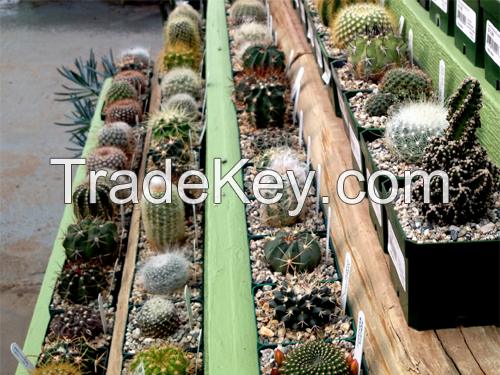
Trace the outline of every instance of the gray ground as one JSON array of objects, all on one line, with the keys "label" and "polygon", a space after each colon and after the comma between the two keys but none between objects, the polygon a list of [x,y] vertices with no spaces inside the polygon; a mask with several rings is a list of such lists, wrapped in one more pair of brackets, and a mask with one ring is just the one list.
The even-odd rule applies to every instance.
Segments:
[{"label": "gray ground", "polygon": [[108,54],[110,46],[115,53],[132,45],[151,47],[154,56],[161,49],[163,41],[160,16],[157,5],[151,4],[119,6],[119,0],[106,2],[96,1],[48,1],[12,3],[13,0],[0,0],[0,161],[0,193],[1,197],[0,216],[1,245],[0,250],[0,345],[0,374],[5,375],[15,374],[16,362],[9,349],[10,343],[17,342],[22,348],[64,207],[62,166],[50,166],[50,157],[72,157],[74,153],[64,148],[70,145],[64,128],[55,126],[53,122],[65,122],[64,115],[71,110],[71,105],[54,101],[54,94],[65,81],[55,69],[62,66],[72,67],[76,57],[88,58],[90,47],[98,57]]}]

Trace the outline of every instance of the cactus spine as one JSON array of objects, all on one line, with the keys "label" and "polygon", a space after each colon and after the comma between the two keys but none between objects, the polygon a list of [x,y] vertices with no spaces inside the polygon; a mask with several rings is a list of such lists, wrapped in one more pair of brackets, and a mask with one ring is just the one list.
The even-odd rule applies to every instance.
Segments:
[{"label": "cactus spine", "polygon": [[184,46],[195,51],[201,50],[201,42],[199,29],[196,23],[188,17],[179,15],[168,21],[164,28],[165,39],[167,48],[169,46],[180,45]]},{"label": "cactus spine", "polygon": [[199,116],[199,110],[198,105],[195,99],[189,94],[182,93],[178,94],[172,96],[166,100],[165,104],[165,108],[167,111],[172,110],[179,108],[185,110],[191,116],[195,118]]},{"label": "cactus spine", "polygon": [[28,374],[33,375],[84,375],[82,371],[81,371],[75,366],[69,363],[65,362],[51,362],[37,367]]},{"label": "cactus spine", "polygon": [[94,374],[100,360],[99,353],[97,349],[89,343],[82,339],[62,339],[57,341],[47,349],[44,349],[37,365],[41,367],[47,366],[51,363],[56,364],[60,364],[65,363],[78,369],[77,373]]},{"label": "cactus spine", "polygon": [[267,17],[266,10],[264,6],[260,1],[254,0],[237,0],[231,7],[229,11],[232,22],[237,22],[240,17],[247,16],[252,16],[256,17],[258,21],[262,23],[266,22]]},{"label": "cactus spine", "polygon": [[194,70],[198,70],[200,65],[201,57],[201,53],[198,51],[180,44],[177,44],[172,46],[168,46],[165,50],[165,55],[163,59],[163,70],[168,71],[174,68],[181,67],[188,68]]},{"label": "cactus spine", "polygon": [[199,123],[191,116],[187,110],[178,107],[176,108],[172,108],[168,110],[163,110],[151,117],[149,124],[152,128],[152,132],[154,139],[161,142],[167,139],[176,138],[185,142],[189,141],[189,131],[198,129]]},{"label": "cactus spine", "polygon": [[129,125],[123,122],[117,122],[113,123],[108,123],[103,125],[99,131],[98,136],[98,147],[112,146],[120,149],[124,152],[130,152],[131,147],[132,143],[131,135],[132,129]]}]

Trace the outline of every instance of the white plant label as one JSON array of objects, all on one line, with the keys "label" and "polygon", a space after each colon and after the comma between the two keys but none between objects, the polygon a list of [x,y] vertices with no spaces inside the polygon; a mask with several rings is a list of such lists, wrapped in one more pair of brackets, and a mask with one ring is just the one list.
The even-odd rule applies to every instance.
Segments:
[{"label": "white plant label", "polygon": [[290,55],[289,60],[287,64],[286,70],[288,71],[290,68],[294,55],[294,51],[292,48]]},{"label": "white plant label", "polygon": [[323,80],[324,80],[325,84],[329,84],[329,83],[331,79],[331,71],[328,65],[328,63],[325,57],[323,55],[324,68],[324,72],[322,76]]},{"label": "white plant label", "polygon": [[202,334],[203,329],[200,329],[200,333],[199,333],[197,349],[196,363],[195,367],[196,365],[195,375],[197,375],[198,367],[198,361],[200,348],[201,344],[201,340]]},{"label": "white plant label", "polygon": [[319,43],[318,41],[315,49],[316,53],[317,62],[321,69],[322,67],[323,69],[323,61],[321,48]]},{"label": "white plant label", "polygon": [[331,206],[328,207],[327,227],[326,247],[325,265],[328,265],[330,253],[329,245],[330,237],[331,217]]},{"label": "white plant label", "polygon": [[271,15],[269,15],[269,28],[272,35],[273,32],[273,16]]},{"label": "white plant label", "polygon": [[202,107],[202,115],[205,114],[206,103],[207,91],[209,76],[209,72],[207,72],[207,77],[205,81],[205,90],[203,102]]},{"label": "white plant label", "polygon": [[297,9],[299,6],[299,1],[297,0],[295,0],[295,5]]},{"label": "white plant label", "polygon": [[314,41],[312,28],[311,24],[308,19],[307,24],[308,22],[307,33],[307,37],[310,41],[313,48],[314,48]]},{"label": "white plant label", "polygon": [[322,170],[321,168],[321,164],[318,164],[317,180],[316,203],[316,215],[318,218],[319,214],[320,201],[321,197],[320,195],[321,193],[321,174]]},{"label": "white plant label", "polygon": [[413,67],[413,32],[410,28],[408,38],[408,42],[409,58],[411,67]]},{"label": "white plant label", "polygon": [[500,67],[500,31],[494,27],[492,23],[488,20],[486,23],[486,40],[485,49],[487,53],[494,61]]},{"label": "white plant label", "polygon": [[300,82],[299,83],[295,97],[295,99],[293,111],[293,126],[295,126],[297,110],[299,100],[300,96],[300,91],[301,87]]},{"label": "white plant label", "polygon": [[[198,239],[197,226],[197,222],[196,209],[195,204],[192,204],[193,218],[194,227],[195,231],[195,239],[194,244],[195,250],[198,244]],[[192,258],[195,259],[197,258]]]},{"label": "white plant label", "polygon": [[275,31],[275,44],[277,47],[278,43],[278,33],[279,32]]},{"label": "white plant label", "polygon": [[350,133],[350,143],[352,152],[358,165],[358,169],[361,170],[362,165],[361,160],[361,153],[359,143],[357,138],[355,134],[352,129],[352,127],[349,120],[348,121]]},{"label": "white plant label", "polygon": [[404,16],[401,16],[399,20],[398,34],[401,35],[402,35],[404,24],[405,19]]},{"label": "white plant label", "polygon": [[205,118],[204,123],[201,134],[200,133],[199,144],[201,146],[205,132],[206,132],[207,120],[206,115]]},{"label": "white plant label", "polygon": [[406,278],[405,259],[396,237],[390,220],[388,220],[388,251],[391,258],[398,274],[401,283],[403,287],[404,291],[406,291]]},{"label": "white plant label", "polygon": [[445,13],[447,13],[448,8],[447,5],[447,0],[430,0],[434,3]]},{"label": "white plant label", "polygon": [[270,3],[266,2],[266,15],[268,22],[268,26],[269,28],[270,13],[270,9],[269,4]]},{"label": "white plant label", "polygon": [[298,73],[293,87],[291,93],[291,99],[294,99],[298,87],[300,87],[300,83],[303,75],[304,73],[304,67],[301,67]]},{"label": "white plant label", "polygon": [[308,136],[307,148],[306,161],[307,167],[309,167],[310,163],[310,159],[311,143],[311,138],[312,137]]},{"label": "white plant label", "polygon": [[305,13],[304,6],[302,2],[300,2],[301,19],[303,24],[305,24],[306,20],[305,19]]},{"label": "white plant label", "polygon": [[193,330],[194,326],[194,322],[192,309],[190,297],[190,293],[188,287],[186,284],[184,293],[185,295],[186,304],[189,320],[190,329]]},{"label": "white plant label", "polygon": [[29,361],[27,357],[20,347],[19,347],[17,343],[12,343],[11,346],[11,351],[12,353],[23,367],[26,371],[31,371],[35,369],[35,366],[31,363],[33,362]]},{"label": "white plant label", "polygon": [[440,60],[439,67],[439,99],[441,104],[444,104],[445,88],[445,70],[446,70],[445,66],[445,62],[442,60]]},{"label": "white plant label", "polygon": [[457,0],[456,5],[457,5],[456,16],[456,25],[471,41],[475,43],[476,39],[476,14],[473,9],[468,6],[463,0]]},{"label": "white plant label", "polygon": [[302,110],[301,110],[299,114],[299,149],[303,148],[302,147],[303,133],[303,124],[304,114]]},{"label": "white plant label", "polygon": [[103,327],[103,331],[105,335],[107,332],[107,323],[104,305],[103,303],[101,294],[99,294],[98,297],[98,302],[100,315]]},{"label": "white plant label", "polygon": [[357,360],[358,364],[359,364],[358,371],[358,375],[361,373],[361,367],[364,341],[365,331],[366,326],[364,313],[361,310],[358,315],[357,334],[355,346],[355,350],[354,359]]},{"label": "white plant label", "polygon": [[[381,206],[380,204],[375,202],[370,199],[369,200],[370,202],[377,218],[379,225],[382,225],[382,213]],[[367,167],[366,169],[367,181],[368,181],[371,175],[371,174]],[[377,188],[375,187],[374,190],[375,194],[379,199],[380,197]]]},{"label": "white plant label", "polygon": [[340,308],[345,312],[347,299],[349,281],[351,269],[351,255],[349,252],[346,254],[345,263],[343,276],[342,283],[341,300],[341,304]]}]

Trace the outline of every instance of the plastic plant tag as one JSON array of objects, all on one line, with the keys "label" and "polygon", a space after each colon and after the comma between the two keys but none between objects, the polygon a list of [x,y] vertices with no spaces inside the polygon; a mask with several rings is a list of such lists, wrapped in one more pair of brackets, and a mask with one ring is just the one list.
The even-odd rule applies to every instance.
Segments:
[{"label": "plastic plant tag", "polygon": [[457,0],[456,5],[456,25],[472,42],[476,43],[476,14],[473,9],[468,6],[463,0]]},{"label": "plastic plant tag", "polygon": [[273,28],[273,16],[271,15],[269,15],[269,28],[272,36]]},{"label": "plastic plant tag", "polygon": [[196,208],[194,204],[192,204],[193,218],[195,233],[195,240],[194,242],[196,248],[198,245],[198,238],[197,227],[197,223]]},{"label": "plastic plant tag", "polygon": [[439,99],[441,104],[444,104],[445,81],[445,62],[442,60],[440,60],[439,67]]},{"label": "plastic plant tag", "polygon": [[125,219],[124,206],[122,203],[120,206],[120,214],[121,218],[122,228],[125,228]]},{"label": "plastic plant tag", "polygon": [[203,102],[202,107],[202,115],[206,114],[205,113],[206,103],[207,94],[207,90],[209,78],[209,72],[207,72],[207,77],[205,81],[205,90]]},{"label": "plastic plant tag", "polygon": [[361,169],[362,165],[361,160],[361,153],[359,143],[356,136],[353,131],[349,120],[348,120],[350,136],[349,135],[350,141],[351,149],[354,156],[359,169]]},{"label": "plastic plant tag", "polygon": [[345,311],[346,306],[350,275],[351,269],[351,254],[348,252],[346,255],[344,269],[342,281],[341,302],[339,303],[341,304],[340,308],[344,311]]},{"label": "plastic plant tag", "polygon": [[319,42],[318,42],[315,49],[316,53],[317,62],[321,69],[322,67],[323,69],[323,61],[321,48]]},{"label": "plastic plant tag", "polygon": [[330,252],[329,245],[330,236],[331,218],[331,206],[329,206],[328,209],[327,226],[326,249],[325,263],[327,266],[329,259]]},{"label": "plastic plant tag", "polygon": [[301,109],[299,116],[299,149],[303,148],[302,147],[303,135],[303,122],[304,114],[302,110]]},{"label": "plastic plant tag", "polygon": [[193,315],[190,297],[190,293],[187,285],[186,284],[184,292],[185,296],[186,304],[189,320],[190,329],[193,330],[194,326],[193,321]]},{"label": "plastic plant tag", "polygon": [[148,103],[149,98],[146,98],[143,110],[143,115],[147,114],[146,113],[146,111]]},{"label": "plastic plant tag", "polygon": [[487,53],[493,60],[500,67],[500,31],[496,28],[493,25],[488,19],[486,25],[486,40],[485,49]]},{"label": "plastic plant tag", "polygon": [[321,185],[321,175],[322,170],[321,168],[321,164],[318,164],[317,186],[316,197],[316,214],[317,218],[319,215],[320,199],[321,199],[320,195]]},{"label": "plastic plant tag", "polygon": [[409,54],[410,66],[413,67],[413,32],[410,28],[408,38],[408,48]]},{"label": "plastic plant tag", "polygon": [[136,126],[139,126],[139,116],[137,115],[135,116]]},{"label": "plastic plant tag", "polygon": [[297,91],[297,89],[300,85],[301,80],[304,73],[304,67],[301,67],[297,75],[296,79],[292,88],[291,95],[291,99],[293,100]]},{"label": "plastic plant tag", "polygon": [[310,159],[311,143],[311,138],[309,135],[308,138],[307,149],[307,153],[306,162],[308,168],[310,164]]},{"label": "plastic plant tag", "polygon": [[266,15],[268,24],[268,28],[270,25],[270,9],[269,4],[266,0]]},{"label": "plastic plant tag", "polygon": [[118,264],[119,258],[117,258],[115,262],[115,263],[112,276],[111,286],[111,290],[113,290],[113,285],[115,281],[115,278]]},{"label": "plastic plant tag", "polygon": [[119,255],[118,258],[120,258],[121,257],[122,247],[123,240],[125,231],[125,227],[123,225],[122,227],[122,231],[120,239]]},{"label": "plastic plant tag", "polygon": [[302,2],[300,2],[300,3],[301,19],[303,24],[305,24],[305,13],[304,6]]},{"label": "plastic plant tag", "polygon": [[278,46],[278,31],[275,31],[275,45]]},{"label": "plastic plant tag", "polygon": [[405,19],[404,16],[401,16],[399,20],[398,35],[402,35],[404,24]]},{"label": "plastic plant tag", "polygon": [[205,117],[204,124],[200,135],[199,142],[200,146],[201,146],[204,135],[206,131],[207,121],[206,115]]},{"label": "plastic plant tag", "polygon": [[98,297],[99,310],[102,323],[103,327],[103,331],[105,335],[107,332],[107,323],[105,311],[103,303],[101,294],[99,294]]},{"label": "plastic plant tag", "polygon": [[198,367],[198,362],[199,354],[201,343],[201,339],[203,331],[203,329],[200,329],[200,333],[199,333],[197,349],[196,364],[195,364],[196,366],[195,375],[197,375]]},{"label": "plastic plant tag", "polygon": [[[369,199],[370,203],[377,218],[379,225],[382,225],[382,217],[381,206],[380,204],[373,201],[374,200]],[[367,167],[366,170],[367,181],[369,180],[371,175],[371,174]],[[379,198],[380,198],[379,194],[378,193],[377,188],[374,188],[375,195]]]},{"label": "plastic plant tag", "polygon": [[326,59],[323,55],[324,68],[324,72],[322,76],[322,78],[325,83],[325,84],[329,84],[331,77],[331,72]]},{"label": "plastic plant tag", "polygon": [[388,251],[392,261],[395,267],[401,283],[403,287],[404,291],[406,291],[406,276],[405,259],[402,252],[396,237],[390,220],[388,220]]},{"label": "plastic plant tag", "polygon": [[296,8],[300,7],[299,6],[299,2],[300,1],[296,0],[295,1]]},{"label": "plastic plant tag", "polygon": [[297,110],[299,100],[300,96],[300,89],[301,87],[300,82],[299,82],[297,90],[295,97],[293,112],[293,126],[295,126]]},{"label": "plastic plant tag", "polygon": [[294,51],[292,48],[290,55],[289,60],[287,64],[286,70],[288,71],[290,68],[294,55]]},{"label": "plastic plant tag", "polygon": [[434,3],[446,14],[448,9],[447,8],[447,0],[430,0]]},{"label": "plastic plant tag", "polygon": [[308,19],[307,23],[308,23],[307,37],[310,41],[313,48],[314,48],[314,41],[312,28],[311,24]]},{"label": "plastic plant tag", "polygon": [[35,366],[31,363],[33,362],[29,361],[27,357],[20,347],[19,347],[17,343],[12,343],[10,348],[12,353],[27,372],[35,369]]},{"label": "plastic plant tag", "polygon": [[357,360],[359,365],[358,370],[358,375],[361,373],[361,367],[363,351],[364,338],[365,334],[365,326],[366,326],[364,313],[360,310],[358,317],[357,331],[357,335],[355,345],[355,350],[354,359]]}]

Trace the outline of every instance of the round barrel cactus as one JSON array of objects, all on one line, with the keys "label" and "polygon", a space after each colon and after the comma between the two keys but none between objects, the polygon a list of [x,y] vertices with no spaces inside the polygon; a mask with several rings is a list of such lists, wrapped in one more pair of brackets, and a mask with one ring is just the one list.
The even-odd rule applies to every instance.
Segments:
[{"label": "round barrel cactus", "polygon": [[75,304],[88,304],[89,301],[96,300],[98,296],[108,285],[107,277],[102,271],[100,267],[91,263],[79,263],[71,265],[70,263],[61,272],[58,278],[58,283],[56,288],[61,298]]},{"label": "round barrel cactus", "polygon": [[414,67],[415,68],[399,68],[393,69],[387,72],[380,84],[381,90],[382,93],[391,94],[392,100],[399,100],[408,99],[412,100],[423,99],[431,99],[434,95],[432,80],[427,74],[418,68]]},{"label": "round barrel cactus", "polygon": [[142,121],[142,104],[138,100],[132,99],[122,99],[116,101],[109,106],[106,111],[106,122],[124,122],[134,127],[137,123]]},{"label": "round barrel cactus", "polygon": [[168,294],[185,286],[191,278],[191,272],[190,263],[181,252],[167,252],[169,253],[159,255],[149,260],[141,270],[141,281],[147,291],[152,294]]},{"label": "round barrel cactus", "polygon": [[280,72],[284,72],[286,67],[284,52],[278,49],[277,45],[260,44],[254,45],[247,48],[242,57],[243,63],[243,68],[252,70],[259,69],[266,69],[275,70]]},{"label": "round barrel cactus", "polygon": [[113,77],[113,82],[122,82],[124,81],[130,83],[134,87],[138,94],[145,94],[147,87],[147,79],[144,74],[137,70],[127,70],[118,73]]},{"label": "round barrel cactus", "polygon": [[98,137],[98,147],[112,146],[120,149],[125,152],[130,152],[132,145],[132,140],[131,136],[132,132],[132,128],[128,124],[124,122],[105,123],[99,130]]},{"label": "round barrel cactus", "polygon": [[264,23],[267,19],[266,9],[264,5],[260,1],[254,0],[238,0],[233,4],[229,10],[230,16],[233,23],[238,21],[239,18],[245,16],[252,16],[256,17],[258,21]]},{"label": "round barrel cactus", "polygon": [[174,304],[171,301],[161,297],[154,297],[145,302],[145,303],[140,310],[137,317],[137,321],[143,335],[148,337],[161,338],[167,337],[176,331],[180,323]]},{"label": "round barrel cactus", "polygon": [[30,371],[30,375],[84,375],[80,369],[74,365],[67,362],[49,362],[42,365],[38,365],[34,370]]},{"label": "round barrel cactus", "polygon": [[99,310],[82,307],[75,307],[67,310],[59,314],[54,316],[51,325],[51,329],[55,336],[72,338],[77,337],[81,337],[83,336],[91,339],[98,335],[102,332],[103,328],[102,322]]},{"label": "round barrel cactus", "polygon": [[186,110],[188,114],[192,115],[194,117],[199,117],[199,108],[197,103],[195,99],[190,95],[186,93],[179,93],[181,94],[176,94],[172,96],[167,99],[164,106],[166,110],[174,110],[179,107],[182,109]]},{"label": "round barrel cactus", "polygon": [[115,209],[115,205],[110,198],[110,192],[114,185],[114,182],[100,178],[98,180],[96,184],[96,203],[90,203],[90,189],[89,180],[87,177],[82,184],[77,186],[73,194],[73,206],[75,215],[78,220],[91,217],[92,218],[100,217],[106,219],[110,219],[114,218]]},{"label": "round barrel cactus", "polygon": [[168,72],[163,78],[161,84],[162,98],[167,99],[176,94],[184,93],[188,94],[197,99],[201,98],[202,86],[201,77],[192,70],[188,68],[175,68]]},{"label": "round barrel cactus", "polygon": [[193,373],[195,365],[187,356],[183,350],[170,344],[162,344],[160,347],[155,345],[144,349],[136,354],[132,360],[130,366],[131,371],[135,373],[139,368],[142,375],[155,375],[159,374],[166,375],[188,375]]},{"label": "round barrel cactus", "polygon": [[123,81],[118,82],[113,82],[107,92],[106,97],[106,101],[108,105],[122,99],[137,99],[137,93],[135,89],[129,82]]},{"label": "round barrel cactus", "polygon": [[196,51],[200,51],[202,46],[200,36],[200,32],[197,24],[189,17],[179,15],[168,21],[164,27],[164,31],[166,46],[182,45]]},{"label": "round barrel cactus", "polygon": [[75,374],[95,374],[95,370],[98,366],[101,358],[98,350],[90,343],[80,338],[76,338],[74,339],[60,339],[55,342],[52,342],[49,347],[43,350],[37,365],[41,367],[47,366],[52,363],[55,364],[60,364],[64,363],[68,364],[67,368],[69,368],[70,372],[63,375],[70,375],[75,367],[80,371]]}]

